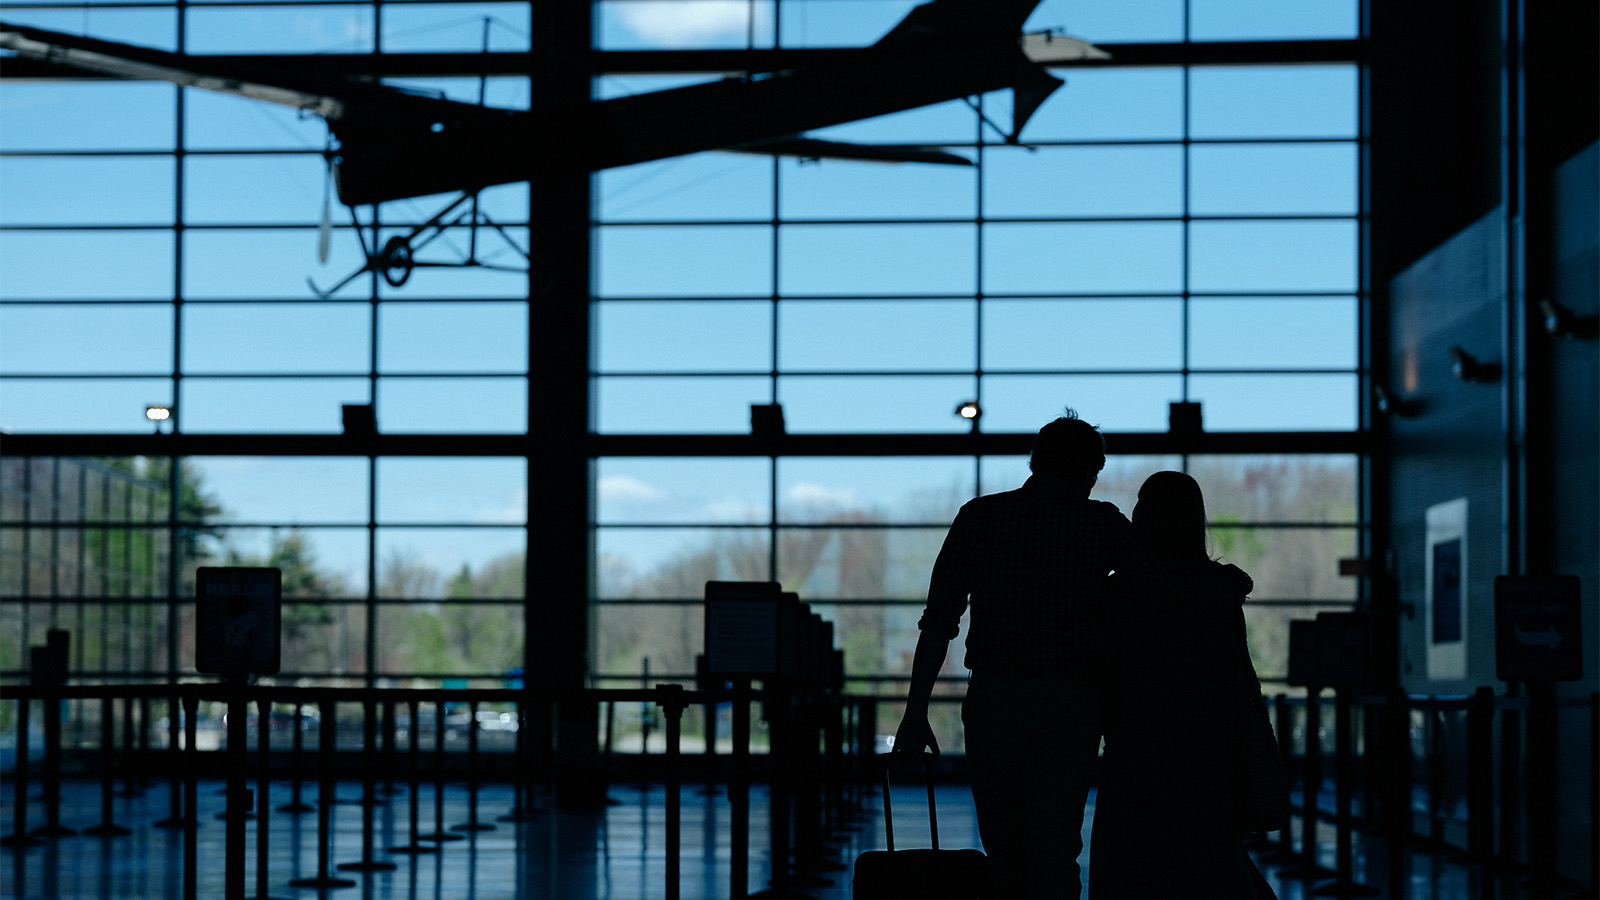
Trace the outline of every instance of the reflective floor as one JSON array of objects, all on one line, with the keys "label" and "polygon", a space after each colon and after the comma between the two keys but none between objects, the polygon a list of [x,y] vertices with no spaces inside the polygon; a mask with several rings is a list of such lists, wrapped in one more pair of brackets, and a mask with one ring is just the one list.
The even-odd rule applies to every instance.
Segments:
[{"label": "reflective floor", "polygon": [[[465,792],[452,785],[440,810],[426,784],[417,794],[419,831],[426,836],[441,822],[454,841],[411,841],[409,797],[401,791],[373,810],[372,860],[395,867],[366,873],[338,867],[364,860],[363,816],[358,784],[341,785],[341,801],[330,808],[331,836],[326,853],[327,875],[355,882],[347,888],[292,887],[290,881],[317,877],[322,863],[317,812],[274,812],[268,823],[267,897],[295,900],[302,898],[537,898],[639,900],[667,897],[665,796],[661,787],[614,786],[611,806],[598,813],[555,811],[541,797],[528,821],[500,821],[513,807],[510,787],[487,785],[480,793],[477,819],[493,829],[457,831],[470,817]],[[133,796],[116,796],[112,819],[131,833],[115,837],[61,836],[34,846],[0,852],[2,896],[27,900],[111,898],[184,898],[184,831],[154,825],[168,815],[169,796],[163,784]],[[1355,840],[1353,881],[1373,887],[1379,896],[1403,896],[1417,900],[1475,900],[1486,895],[1479,870],[1454,861],[1448,853],[1405,852],[1398,871],[1391,871],[1383,843]],[[680,896],[708,900],[730,897],[730,806],[725,795],[694,785],[682,790]],[[786,895],[838,900],[851,897],[849,864],[859,853],[884,846],[881,805],[871,797],[825,847],[820,864]],[[203,783],[199,792],[195,897],[226,897],[225,823],[216,818],[225,804],[218,783]],[[963,786],[938,788],[942,847],[980,847],[969,793]],[[896,845],[903,848],[929,846],[923,787],[895,787]],[[752,791],[749,891],[767,889],[771,875],[766,791]],[[98,784],[69,782],[63,789],[61,825],[81,830],[100,823],[101,804]],[[1258,852],[1266,876],[1282,900],[1304,899],[1330,879],[1297,880],[1285,877],[1283,866],[1270,863],[1269,847]],[[245,897],[258,898],[253,821],[247,827],[249,853],[245,863]],[[1502,899],[1531,896],[1516,877],[1494,877],[1488,894]],[[1182,838],[1183,822],[1153,823],[1152,863],[1159,864],[1159,838]],[[1318,862],[1335,866],[1335,832],[1324,824],[1319,830]],[[275,809],[291,800],[289,785],[274,785],[270,805]],[[9,835],[14,825],[8,784],[0,827]],[[31,802],[27,827],[44,825],[42,803]],[[407,845],[428,848],[424,853],[394,852]],[[1092,807],[1085,821],[1086,839],[1092,823]],[[1361,891],[1346,891],[1344,896],[1374,896]]]}]

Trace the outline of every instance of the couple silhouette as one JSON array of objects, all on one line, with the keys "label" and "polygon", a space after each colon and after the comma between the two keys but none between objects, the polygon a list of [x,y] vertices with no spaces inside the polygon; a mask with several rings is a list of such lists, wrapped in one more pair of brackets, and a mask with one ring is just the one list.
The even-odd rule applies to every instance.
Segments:
[{"label": "couple silhouette", "polygon": [[[1101,434],[1070,409],[1038,431],[1030,459],[1031,477],[1017,490],[975,498],[960,508],[935,563],[917,645],[905,713],[893,744],[897,753],[939,752],[928,719],[929,698],[962,614],[971,609],[965,664],[972,674],[962,708],[967,760],[981,839],[990,861],[986,899],[1079,898],[1082,815],[1100,762],[1089,866],[1091,900],[1272,897],[1272,893],[1242,847],[1241,759],[1250,701],[1266,715],[1245,645],[1242,605],[1253,584],[1245,571],[1211,560],[1206,548],[1206,517],[1201,489],[1187,473],[1157,472],[1142,485],[1131,523],[1114,505],[1089,498],[1106,458]],[[1175,811],[1186,819],[1180,836],[1163,826]]]}]

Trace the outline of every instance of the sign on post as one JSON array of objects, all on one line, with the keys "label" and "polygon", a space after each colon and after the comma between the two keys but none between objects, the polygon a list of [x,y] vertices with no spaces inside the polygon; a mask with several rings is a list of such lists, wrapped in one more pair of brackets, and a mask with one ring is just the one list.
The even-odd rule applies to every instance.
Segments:
[{"label": "sign on post", "polygon": [[707,674],[718,676],[762,676],[776,673],[779,663],[779,612],[780,586],[775,582],[729,582],[707,581],[705,591],[705,666]]},{"label": "sign on post", "polygon": [[1575,575],[1548,576],[1499,576],[1494,580],[1496,676],[1501,681],[1574,681],[1583,678],[1582,639],[1579,578]]},{"label": "sign on post", "polygon": [[235,676],[278,673],[281,663],[280,637],[281,572],[278,568],[258,567],[200,567],[196,574],[196,670],[201,673]]}]

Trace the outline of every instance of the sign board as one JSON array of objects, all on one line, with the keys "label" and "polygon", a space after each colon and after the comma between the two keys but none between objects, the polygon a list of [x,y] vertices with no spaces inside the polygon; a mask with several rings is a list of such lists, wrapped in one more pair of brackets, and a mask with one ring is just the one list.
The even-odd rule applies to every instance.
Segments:
[{"label": "sign board", "polygon": [[1316,620],[1317,666],[1317,683],[1334,688],[1355,686],[1363,683],[1365,675],[1368,631],[1366,615],[1359,612],[1325,613],[1318,613]]},{"label": "sign board", "polygon": [[280,647],[281,572],[278,568],[257,567],[200,567],[196,574],[196,671],[208,674],[234,675],[278,673],[281,664]]},{"label": "sign board", "polygon": [[775,582],[728,582],[708,581],[705,588],[705,667],[708,675],[770,675],[778,670],[780,586]]},{"label": "sign board", "polygon": [[1496,676],[1501,681],[1576,681],[1583,677],[1580,583],[1576,575],[1550,576],[1499,576],[1494,581]]},{"label": "sign board", "polygon": [[1290,620],[1289,625],[1289,655],[1286,681],[1289,685],[1301,687],[1322,686],[1319,680],[1319,647],[1317,622],[1313,620]]},{"label": "sign board", "polygon": [[1425,627],[1427,631],[1427,671],[1429,679],[1459,679],[1467,676],[1468,623],[1466,590],[1469,569],[1467,533],[1468,505],[1465,497],[1428,507],[1426,512],[1425,583]]}]

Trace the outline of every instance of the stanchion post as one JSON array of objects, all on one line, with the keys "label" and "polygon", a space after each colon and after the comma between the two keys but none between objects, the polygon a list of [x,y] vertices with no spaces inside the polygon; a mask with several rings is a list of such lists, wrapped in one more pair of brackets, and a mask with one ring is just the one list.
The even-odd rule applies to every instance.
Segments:
[{"label": "stanchion post", "polygon": [[417,839],[438,843],[465,839],[463,835],[446,832],[443,823],[443,809],[446,780],[446,758],[445,747],[447,708],[446,700],[442,694],[436,698],[435,711],[434,784],[434,831]]},{"label": "stanchion post", "polygon": [[30,730],[30,697],[25,694],[17,698],[18,712],[18,735],[16,760],[13,773],[13,832],[0,840],[0,846],[19,848],[44,844],[43,840],[29,834],[27,827],[27,815],[29,782]]},{"label": "stanchion post", "polygon": [[293,814],[298,814],[312,811],[313,807],[303,801],[302,796],[304,761],[303,733],[304,725],[304,703],[298,701],[294,702],[291,756],[291,798],[289,802],[278,807],[276,811]]},{"label": "stanchion post", "polygon": [[1320,694],[1322,686],[1310,685],[1306,687],[1303,750],[1303,769],[1301,795],[1302,821],[1300,859],[1298,863],[1279,870],[1280,877],[1301,880],[1313,880],[1331,877],[1337,873],[1318,864],[1318,845],[1316,833],[1319,816],[1318,801],[1323,777],[1320,730]]},{"label": "stanchion post", "polygon": [[339,864],[337,869],[349,871],[388,871],[396,868],[395,864],[375,859],[375,807],[378,803],[376,781],[376,761],[377,701],[369,694],[363,699],[363,759],[362,828],[362,856],[359,861]]},{"label": "stanchion post", "polygon": [[322,889],[353,887],[356,881],[333,877],[330,871],[331,846],[333,838],[331,817],[335,800],[336,782],[335,759],[337,738],[336,727],[337,703],[331,700],[324,700],[319,703],[320,722],[318,755],[319,759],[318,802],[318,869],[316,877],[292,880],[289,886]]},{"label": "stanchion post", "polygon": [[1350,688],[1335,688],[1335,719],[1336,861],[1335,880],[1311,890],[1312,895],[1339,897],[1371,897],[1380,894],[1378,890],[1354,880],[1354,858],[1352,840],[1352,781],[1354,762],[1352,750]]},{"label": "stanchion post", "polygon": [[115,791],[114,700],[109,695],[101,698],[101,820],[99,824],[83,830],[85,834],[102,837],[128,836],[132,830],[114,823],[113,808],[113,798]]},{"label": "stanchion post", "polygon": [[196,900],[198,893],[198,857],[197,832],[200,824],[198,816],[198,782],[199,754],[197,744],[197,727],[199,696],[191,687],[182,697],[183,714],[185,772],[184,795],[184,879],[186,900]]},{"label": "stanchion post", "polygon": [[730,900],[747,900],[750,856],[749,837],[750,815],[750,679],[742,676],[734,678],[732,697],[732,733],[731,760],[728,793],[730,802]]},{"label": "stanchion post", "polygon": [[409,844],[389,848],[389,852],[414,855],[435,852],[438,848],[421,843],[419,828],[420,759],[419,752],[418,726],[420,709],[419,701],[414,696],[408,700],[408,810]]},{"label": "stanchion post", "polygon": [[661,684],[656,686],[658,701],[664,715],[666,732],[665,815],[666,849],[666,900],[679,900],[681,886],[681,866],[680,862],[681,840],[681,718],[686,705],[682,686],[678,684]]},{"label": "stanchion post", "polygon": [[157,827],[170,828],[181,828],[186,826],[183,803],[184,770],[182,740],[182,699],[175,694],[168,698],[168,746],[165,758],[168,767],[170,808],[168,817],[154,823]]},{"label": "stanchion post", "polygon": [[257,751],[256,853],[256,891],[255,900],[270,900],[270,821],[271,817],[270,794],[271,762],[270,744],[271,740],[271,701],[264,690],[257,695],[258,722]]},{"label": "stanchion post", "polygon": [[60,824],[61,731],[61,705],[63,701],[58,689],[65,683],[67,651],[66,632],[52,629],[49,633],[47,646],[32,648],[33,685],[39,690],[43,711],[43,748],[41,798],[45,806],[45,825],[30,832],[34,837],[51,838],[77,835],[78,831]]},{"label": "stanchion post", "polygon": [[468,772],[467,781],[468,803],[468,820],[461,824],[453,826],[451,830],[472,832],[492,830],[496,827],[491,824],[480,822],[478,818],[478,797],[480,788],[479,725],[479,701],[474,699],[469,701],[468,750]]}]

